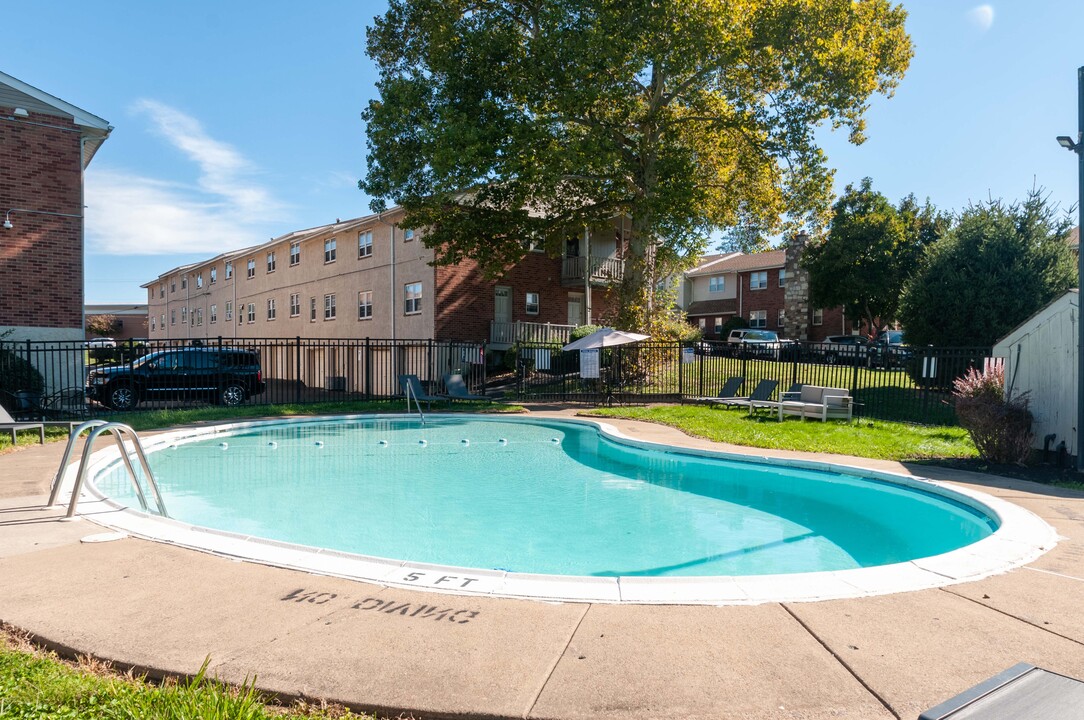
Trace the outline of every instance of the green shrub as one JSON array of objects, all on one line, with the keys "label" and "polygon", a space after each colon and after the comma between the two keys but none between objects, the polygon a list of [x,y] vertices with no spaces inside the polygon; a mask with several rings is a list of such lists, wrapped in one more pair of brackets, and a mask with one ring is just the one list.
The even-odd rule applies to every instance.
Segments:
[{"label": "green shrub", "polygon": [[13,393],[19,391],[28,391],[40,394],[44,389],[44,380],[41,374],[28,362],[14,351],[3,349],[0,352],[0,389],[8,393]]}]

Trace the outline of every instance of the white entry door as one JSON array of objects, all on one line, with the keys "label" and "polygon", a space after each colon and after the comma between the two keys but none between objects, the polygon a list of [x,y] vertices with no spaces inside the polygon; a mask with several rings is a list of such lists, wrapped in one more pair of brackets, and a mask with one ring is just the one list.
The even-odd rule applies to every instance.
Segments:
[{"label": "white entry door", "polygon": [[506,286],[496,286],[494,292],[494,321],[500,323],[510,323],[512,319],[511,292],[511,288]]},{"label": "white entry door", "polygon": [[568,308],[567,323],[570,325],[581,325],[583,322],[583,315],[584,295],[581,293],[569,293],[568,298]]}]

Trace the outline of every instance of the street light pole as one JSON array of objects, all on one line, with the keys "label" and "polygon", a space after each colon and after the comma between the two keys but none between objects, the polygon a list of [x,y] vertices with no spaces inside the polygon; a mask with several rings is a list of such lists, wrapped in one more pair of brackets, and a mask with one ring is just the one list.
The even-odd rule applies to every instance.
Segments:
[{"label": "street light pole", "polygon": [[1056,139],[1061,146],[1076,153],[1078,157],[1078,218],[1077,239],[1078,271],[1077,346],[1077,391],[1076,395],[1077,409],[1076,438],[1076,468],[1078,472],[1084,472],[1084,454],[1082,450],[1084,435],[1084,332],[1081,327],[1084,323],[1080,313],[1084,307],[1081,303],[1081,287],[1084,283],[1084,253],[1079,243],[1084,237],[1084,65],[1078,68],[1078,134],[1075,140],[1067,136],[1060,136]]}]

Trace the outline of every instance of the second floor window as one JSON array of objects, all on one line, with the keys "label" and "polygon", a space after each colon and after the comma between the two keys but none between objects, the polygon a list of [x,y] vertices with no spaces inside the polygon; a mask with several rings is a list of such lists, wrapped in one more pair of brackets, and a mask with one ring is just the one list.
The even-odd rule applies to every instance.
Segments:
[{"label": "second floor window", "polygon": [[709,277],[709,292],[721,292],[725,291],[725,276],[721,275]]},{"label": "second floor window", "polygon": [[778,272],[778,287],[785,287],[786,281],[786,270],[781,268]]},{"label": "second floor window", "polygon": [[164,298],[165,294],[165,286],[164,284],[160,284],[159,289],[159,296],[160,298]]},{"label": "second floor window", "polygon": [[269,298],[267,301],[267,321],[275,320],[276,316],[276,302],[274,298]]},{"label": "second floor window", "polygon": [[209,323],[213,324],[217,322],[217,305],[212,303],[209,307]]},{"label": "second floor window", "polygon": [[176,281],[172,279],[171,278],[170,285],[170,293],[174,293],[176,289]]},{"label": "second floor window", "polygon": [[170,313],[170,324],[175,326],[176,322],[176,310],[171,310]]},{"label": "second floor window", "polygon": [[164,312],[160,316],[160,321],[159,326],[164,329],[166,325],[166,316]]},{"label": "second floor window", "polygon": [[368,257],[372,255],[373,245],[372,231],[361,231],[358,236],[358,254],[359,258]]},{"label": "second floor window", "polygon": [[409,242],[414,240],[415,231],[412,229],[404,229],[403,234],[404,232],[404,242]]},{"label": "second floor window", "polygon": [[187,275],[181,277],[181,288],[182,290],[187,289]]},{"label": "second floor window", "polygon": [[203,322],[203,315],[202,308],[198,308],[194,310],[194,318],[196,326],[202,326]]},{"label": "second floor window", "polygon": [[202,271],[196,275],[196,285],[197,289],[202,289],[203,285],[203,276]]},{"label": "second floor window", "polygon": [[422,284],[419,282],[406,284],[404,288],[404,314],[416,314],[421,312],[422,292]]},{"label": "second floor window", "polygon": [[750,289],[763,289],[767,287],[767,271],[750,272]]},{"label": "second floor window", "polygon": [[233,274],[233,262],[225,262],[225,278],[228,279],[232,278]]},{"label": "second floor window", "polygon": [[224,312],[226,322],[232,321],[233,315],[233,305],[232,301],[227,301],[225,304],[225,310]]},{"label": "second floor window", "polygon": [[314,323],[317,319],[317,297],[310,297],[310,321]]},{"label": "second floor window", "polygon": [[290,295],[290,317],[296,317],[300,315],[300,298],[299,294],[295,293]]},{"label": "second floor window", "polygon": [[358,319],[361,320],[371,319],[373,310],[372,305],[372,291],[359,292],[358,299]]},{"label": "second floor window", "polygon": [[332,320],[336,318],[336,298],[335,294],[329,294],[324,296],[324,320]]},{"label": "second floor window", "polygon": [[290,247],[290,260],[289,262],[290,266],[294,266],[299,265],[301,252],[300,243],[293,243]]},{"label": "second floor window", "polygon": [[187,321],[188,311],[187,307],[181,307],[181,323],[186,325]]},{"label": "second floor window", "polygon": [[823,316],[824,312],[823,309],[817,309],[813,310],[812,325],[819,326],[823,325]]},{"label": "second floor window", "polygon": [[250,279],[254,278],[255,272],[256,263],[255,259],[249,259],[247,263],[247,278]]},{"label": "second floor window", "polygon": [[215,284],[217,280],[217,267],[211,267],[209,273],[209,281],[211,285]]},{"label": "second floor window", "polygon": [[325,241],[324,246],[324,262],[328,263],[336,261],[337,249],[337,240],[333,238]]},{"label": "second floor window", "polygon": [[276,268],[276,257],[274,251],[267,253],[266,259],[267,267],[267,273],[274,272]]},{"label": "second floor window", "polygon": [[255,303],[249,303],[247,307],[247,320],[250,324],[255,322],[256,316]]},{"label": "second floor window", "polygon": [[526,295],[526,314],[531,315],[539,315],[540,298],[540,294],[536,292],[528,292]]}]

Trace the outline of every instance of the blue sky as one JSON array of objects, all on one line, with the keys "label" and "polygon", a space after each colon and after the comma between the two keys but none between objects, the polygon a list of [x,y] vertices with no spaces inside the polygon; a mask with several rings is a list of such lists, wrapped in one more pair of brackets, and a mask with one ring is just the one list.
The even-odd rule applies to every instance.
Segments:
[{"label": "blue sky", "polygon": [[[365,135],[359,114],[374,93],[375,72],[364,52],[364,29],[384,8],[384,2],[321,0],[316,2],[191,0],[172,4],[131,0],[95,5],[57,0],[7,6],[0,70],[108,120],[116,128],[87,171],[87,303],[146,302],[141,285],[177,265],[260,242],[289,231],[368,214],[368,199],[355,186],[365,171]],[[1079,0],[1005,0],[988,5],[954,0],[905,0],[917,53],[894,98],[874,98],[868,116],[868,142],[855,148],[842,133],[822,133],[838,189],[868,176],[893,202],[912,192],[949,211],[992,197],[1019,200],[1036,184],[1066,209],[1077,200],[1077,162],[1053,138],[1077,133],[1077,67],[1084,64],[1084,37]]]}]

